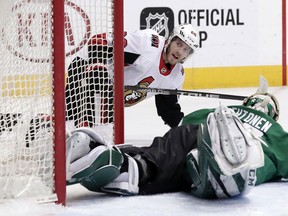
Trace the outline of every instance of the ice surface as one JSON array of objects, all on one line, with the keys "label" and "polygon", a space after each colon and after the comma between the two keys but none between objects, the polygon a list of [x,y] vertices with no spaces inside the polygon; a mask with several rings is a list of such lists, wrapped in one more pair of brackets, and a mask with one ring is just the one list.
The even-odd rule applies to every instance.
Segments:
[{"label": "ice surface", "polygon": [[[78,185],[71,186],[67,187],[67,206],[63,207],[55,204],[32,204],[22,200],[14,200],[3,203],[0,203],[0,215],[11,216],[85,216],[111,216],[131,216],[149,216],[202,215],[240,216],[269,215],[288,215],[288,209],[287,205],[288,195],[288,183],[284,182],[278,182],[276,183],[267,183],[256,187],[247,195],[243,197],[223,200],[204,200],[193,197],[189,194],[181,193],[162,194],[149,196],[144,196],[122,197],[90,192]],[[125,108],[125,142],[131,143],[137,145],[148,145],[155,136],[163,135],[169,128],[163,124],[162,120],[157,115],[153,97],[133,107]],[[208,98],[199,98],[186,96],[182,96],[180,102],[182,106],[182,110],[187,114],[192,111],[202,108],[212,108],[218,106],[220,100]],[[288,87],[270,87],[269,91],[277,97],[280,104],[280,117],[279,122],[287,132],[288,129],[288,105],[287,101],[288,93]],[[250,95],[256,92],[257,88],[218,89],[202,90],[205,91],[216,92],[229,94]],[[225,100],[221,100],[220,102],[225,105],[241,104],[241,101]]]}]

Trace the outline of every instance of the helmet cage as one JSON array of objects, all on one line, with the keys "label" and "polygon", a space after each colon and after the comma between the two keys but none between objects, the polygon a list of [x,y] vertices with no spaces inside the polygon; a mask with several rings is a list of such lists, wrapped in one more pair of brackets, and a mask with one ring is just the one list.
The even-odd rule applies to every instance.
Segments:
[{"label": "helmet cage", "polygon": [[262,96],[267,96],[271,99],[267,104],[267,110],[264,112],[276,121],[279,119],[279,104],[276,98],[272,94],[268,93],[256,93],[244,99],[243,104],[243,105],[248,107],[255,108],[255,105],[264,102],[264,97],[257,97],[257,95]]}]

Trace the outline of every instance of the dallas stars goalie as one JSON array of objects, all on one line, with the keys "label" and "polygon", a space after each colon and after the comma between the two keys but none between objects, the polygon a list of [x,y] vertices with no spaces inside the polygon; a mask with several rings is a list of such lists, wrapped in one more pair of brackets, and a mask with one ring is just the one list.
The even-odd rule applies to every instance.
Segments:
[{"label": "dallas stars goalie", "polygon": [[205,109],[194,112],[184,118],[183,125],[171,129],[162,137],[155,137],[151,145],[147,147],[125,146],[110,146],[105,143],[98,134],[88,128],[81,128],[73,131],[67,142],[67,185],[79,183],[91,191],[115,193],[124,195],[149,194],[182,191],[190,191],[193,195],[203,198],[226,198],[246,194],[253,186],[265,182],[287,178],[288,174],[288,145],[284,145],[288,140],[288,135],[276,121],[279,112],[277,100],[266,93],[251,96],[244,102],[244,106],[220,107],[211,110]]}]

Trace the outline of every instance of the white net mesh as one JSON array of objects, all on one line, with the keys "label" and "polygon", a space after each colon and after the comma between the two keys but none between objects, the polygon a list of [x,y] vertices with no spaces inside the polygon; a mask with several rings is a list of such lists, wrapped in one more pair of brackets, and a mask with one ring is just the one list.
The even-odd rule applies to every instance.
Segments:
[{"label": "white net mesh", "polygon": [[[51,202],[54,196],[54,150],[53,135],[54,131],[53,122],[54,113],[53,100],[53,86],[58,84],[53,82],[53,42],[52,29],[53,23],[52,0],[0,0],[0,128],[0,199],[23,197],[36,197],[40,199],[48,196]],[[113,0],[65,0],[65,66],[67,79],[66,92],[67,113],[66,111],[67,128],[70,129],[81,126],[89,126],[101,133],[108,143],[113,143],[113,48]],[[74,64],[77,57],[83,60],[84,64]],[[94,37],[94,41],[88,42]],[[104,37],[109,35],[110,39]]]},{"label": "white net mesh", "polygon": [[1,30],[1,39],[0,48],[1,52],[0,75],[0,184],[0,199],[23,197],[29,196],[32,194],[39,196],[46,196],[53,195],[54,188],[53,171],[53,145],[52,140],[53,136],[52,119],[53,114],[52,103],[52,63],[51,14],[52,8],[49,1],[31,1],[1,0],[0,26]]},{"label": "white net mesh", "polygon": [[84,126],[88,126],[93,128],[102,135],[108,143],[113,143],[113,59],[113,1],[105,0],[76,0],[66,2],[66,17],[65,21],[66,41],[66,67],[68,72],[68,76],[66,90],[67,118],[69,122],[67,129]]}]

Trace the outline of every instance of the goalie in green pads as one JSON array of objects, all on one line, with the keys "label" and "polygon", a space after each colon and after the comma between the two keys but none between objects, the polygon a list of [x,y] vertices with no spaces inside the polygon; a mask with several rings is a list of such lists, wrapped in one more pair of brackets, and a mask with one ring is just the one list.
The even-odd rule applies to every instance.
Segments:
[{"label": "goalie in green pads", "polygon": [[[124,195],[151,194],[182,191],[190,192],[197,197],[212,199],[232,197],[248,193],[254,186],[265,182],[278,180],[288,177],[288,144],[288,135],[273,118],[277,115],[268,115],[278,113],[280,109],[270,110],[275,108],[273,100],[261,96],[259,100],[254,100],[246,106],[234,106],[228,107],[220,106],[216,109],[204,109],[193,112],[184,118],[182,125],[171,129],[162,137],[155,137],[151,145],[146,147],[128,146],[107,146],[99,135],[87,128],[77,129],[68,139],[70,143],[67,149],[72,149],[70,155],[68,150],[67,159],[67,184],[80,183],[89,190],[93,191],[115,193]],[[87,150],[77,150],[77,145],[71,145],[73,135],[80,132],[85,134],[89,137],[85,139]],[[269,104],[269,109],[263,108]],[[75,157],[73,151],[77,152]],[[84,145],[79,145],[82,149]]]}]

